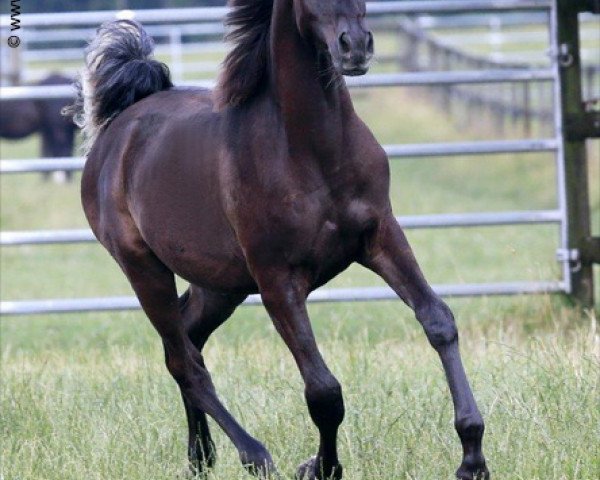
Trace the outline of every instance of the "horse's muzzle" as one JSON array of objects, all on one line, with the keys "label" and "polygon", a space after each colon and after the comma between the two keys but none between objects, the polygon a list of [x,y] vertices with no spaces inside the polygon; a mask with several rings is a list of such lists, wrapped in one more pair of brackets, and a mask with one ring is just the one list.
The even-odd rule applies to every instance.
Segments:
[{"label": "horse's muzzle", "polygon": [[357,33],[352,33],[349,31],[343,31],[338,38],[338,50],[340,54],[340,60],[341,72],[343,75],[354,76],[366,74],[368,70],[374,54],[374,42],[372,33],[370,31]]}]

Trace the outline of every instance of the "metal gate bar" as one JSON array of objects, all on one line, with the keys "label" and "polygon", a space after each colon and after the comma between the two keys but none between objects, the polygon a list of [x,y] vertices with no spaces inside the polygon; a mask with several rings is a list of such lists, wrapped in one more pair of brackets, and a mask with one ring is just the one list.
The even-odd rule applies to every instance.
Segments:
[{"label": "metal gate bar", "polygon": [[85,164],[85,158],[81,157],[53,157],[51,158],[23,159],[16,159],[0,160],[0,174],[12,174],[33,173],[50,172],[59,170],[66,171],[77,171],[82,170]]},{"label": "metal gate bar", "polygon": [[[443,228],[464,227],[498,226],[531,224],[556,224],[561,222],[561,212],[557,210],[541,210],[537,211],[499,212],[441,214],[400,216],[395,218],[404,229]],[[84,243],[96,242],[96,239],[90,229],[72,229],[68,230],[20,231],[10,231],[0,232],[0,246],[42,245]]]},{"label": "metal gate bar", "polygon": [[[351,88],[395,87],[404,86],[437,85],[517,82],[550,81],[554,78],[552,68],[539,68],[537,69],[504,69],[492,70],[423,72],[369,74],[363,78],[353,77],[346,79],[346,84]],[[73,86],[65,85],[63,86],[20,86],[0,87],[0,99],[5,100],[67,98],[74,97]],[[210,80],[190,82],[178,82],[178,86],[185,87],[214,88],[215,81]]]},{"label": "metal gate bar", "polygon": [[[446,156],[518,153],[552,152],[558,150],[558,143],[556,139],[546,139],[491,141],[458,142],[425,144],[413,144],[383,145],[384,150],[390,158],[408,158]],[[19,159],[0,160],[0,173],[4,174],[13,173],[29,173],[46,172],[59,170],[74,171],[83,169],[85,162],[84,157],[65,157],[61,158]]]},{"label": "metal gate bar", "polygon": [[[62,300],[15,301],[0,302],[0,315],[31,315],[36,314],[136,310],[141,309],[137,297],[104,297],[102,298],[89,298]],[[433,289],[440,295],[446,297],[457,297],[503,295],[551,293],[563,292],[565,287],[561,282],[508,282],[502,283],[443,285],[432,285]],[[329,303],[355,301],[398,300],[398,295],[388,287],[362,287],[337,289],[324,288],[316,290],[309,295],[308,299],[309,303]],[[259,295],[251,295],[242,305],[261,305],[262,301]]]},{"label": "metal gate bar", "polygon": [[[164,22],[166,18],[174,22],[211,21],[222,21],[229,10],[227,7],[199,7],[180,9],[152,9],[133,11],[129,10],[121,11],[102,11],[26,14],[22,15],[21,22],[29,27],[38,26],[77,25],[94,25],[117,18],[134,18],[143,23]],[[551,8],[551,0],[440,0],[421,1],[417,0],[408,2],[394,1],[383,3],[367,2],[367,10],[370,15],[426,13],[465,13],[484,12],[540,10]],[[0,15],[0,27],[10,27],[10,15]]]}]

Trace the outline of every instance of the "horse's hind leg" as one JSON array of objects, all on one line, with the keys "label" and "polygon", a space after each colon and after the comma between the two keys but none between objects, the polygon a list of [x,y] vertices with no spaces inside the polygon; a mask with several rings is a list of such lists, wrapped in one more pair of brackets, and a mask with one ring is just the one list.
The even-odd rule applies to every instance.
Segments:
[{"label": "horse's hind leg", "polygon": [[489,475],[482,451],[482,440],[484,429],[483,420],[476,404],[463,367],[458,344],[458,334],[452,313],[446,305],[432,290],[423,277],[404,234],[395,219],[391,215],[379,227],[368,240],[362,263],[384,278],[400,297],[415,311],[417,319],[423,327],[429,341],[439,355],[444,368],[454,404],[455,418],[455,426],[463,447],[463,461],[456,473],[457,477],[462,480],[488,479]]},{"label": "horse's hind leg", "polygon": [[[187,334],[197,349],[201,353],[206,342],[211,334],[224,322],[229,318],[236,308],[244,299],[246,295],[226,295],[213,292],[192,285],[179,299],[179,307]],[[185,396],[182,391],[182,398],[185,408],[188,425],[188,455],[193,472],[200,473],[213,466],[216,459],[216,451],[210,432],[205,412],[195,407]]]},{"label": "horse's hind leg", "polygon": [[236,446],[243,464],[248,470],[259,475],[276,471],[270,455],[263,445],[244,431],[218,399],[210,376],[204,365],[200,354],[187,334],[179,307],[174,277],[173,273],[150,251],[138,234],[128,232],[126,245],[118,239],[102,242],[111,247],[111,252],[117,260],[127,276],[146,314],[162,338],[165,349],[168,370],[177,382],[184,396],[194,408],[211,416]]}]

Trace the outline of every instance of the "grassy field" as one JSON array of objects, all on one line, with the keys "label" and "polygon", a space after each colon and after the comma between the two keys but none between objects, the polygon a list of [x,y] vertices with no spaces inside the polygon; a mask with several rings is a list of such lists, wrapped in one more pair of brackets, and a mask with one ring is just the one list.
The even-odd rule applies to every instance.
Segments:
[{"label": "grassy field", "polygon": [[[185,471],[185,420],[177,389],[164,368],[159,340],[142,313],[128,313],[2,318],[0,328],[2,386],[0,431],[2,480],[161,479],[181,477]],[[495,479],[596,480],[600,473],[597,440],[600,436],[599,388],[600,338],[597,329],[598,312],[574,310],[562,299],[541,296],[450,300],[459,325],[463,354],[488,429],[484,447]],[[460,461],[460,446],[452,426],[452,407],[439,362],[409,310],[398,302],[311,306],[310,312],[324,356],[344,387],[347,412],[340,436],[341,454],[348,480],[449,480]],[[241,308],[207,345],[207,362],[223,400],[249,431],[267,444],[284,475],[292,475],[296,465],[314,452],[317,437],[304,406],[300,377],[262,308]],[[410,159],[393,162],[393,201],[396,214],[555,208],[553,157],[535,154],[471,158]],[[559,270],[554,258],[558,235],[556,227],[540,226],[411,231],[407,233],[427,275],[432,283],[558,279]],[[2,300],[131,294],[129,286],[106,252],[94,244],[63,247],[13,247],[0,249]],[[483,118],[477,131],[463,131],[437,112],[423,95],[400,89],[356,96],[356,107],[383,143],[479,139],[493,136]],[[47,184],[33,174],[0,177],[1,230],[85,227],[76,185]],[[209,480],[247,479],[230,444],[218,428],[213,428],[219,451],[218,465]],[[19,143],[0,142],[3,158],[37,156],[36,140]],[[363,269],[354,268],[331,283],[336,286],[381,284]],[[595,231],[600,231],[600,196],[597,182],[592,187]],[[600,161],[596,143],[591,145],[591,179],[600,178]]]},{"label": "grassy field", "polygon": [[[3,393],[2,397],[3,473],[5,479],[174,479],[185,471],[185,423],[177,389],[163,368],[161,349],[146,320],[139,314],[95,315],[3,321],[2,361]],[[460,315],[462,346],[479,403],[487,422],[485,449],[495,479],[596,479],[600,467],[596,449],[599,432],[598,395],[598,334],[594,316],[579,315],[548,300],[517,299],[505,302],[476,301],[476,309],[453,303]],[[394,303],[310,308],[323,353],[344,387],[347,412],[340,436],[341,453],[348,479],[451,479],[461,454],[452,426],[451,407],[439,363],[406,310]],[[291,360],[260,308],[241,310],[214,338],[207,349],[207,361],[225,403],[248,430],[266,443],[284,474],[292,474],[296,464],[314,452],[316,437],[305,410],[300,379]],[[219,451],[218,465],[209,479],[245,479],[234,450],[221,433],[214,429]]]}]

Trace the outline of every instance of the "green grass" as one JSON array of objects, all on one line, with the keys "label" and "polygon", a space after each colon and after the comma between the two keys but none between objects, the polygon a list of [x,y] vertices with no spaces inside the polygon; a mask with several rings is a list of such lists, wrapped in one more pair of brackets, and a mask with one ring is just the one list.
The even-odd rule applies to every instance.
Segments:
[{"label": "green grass", "polygon": [[[2,480],[173,479],[185,472],[185,420],[177,389],[164,367],[159,339],[141,312],[2,318],[0,328],[2,394],[0,399],[1,473]],[[466,366],[488,427],[484,447],[494,479],[595,480],[600,469],[596,446],[600,433],[599,391],[600,339],[597,329],[597,313],[570,308],[562,298],[541,296],[450,300],[458,321]],[[409,310],[399,302],[310,306],[311,318],[326,360],[344,387],[347,412],[340,434],[340,454],[349,480],[415,480],[450,479],[460,460],[460,445],[452,426],[452,408],[440,364]],[[317,438],[303,402],[301,381],[292,360],[261,308],[241,308],[207,345],[206,360],[223,400],[248,431],[266,443],[283,473],[291,476],[296,465],[315,452]],[[510,155],[491,157],[393,160],[392,198],[396,214],[555,208],[554,169],[551,155]],[[549,279],[560,275],[554,257],[558,234],[555,226],[408,231],[409,238],[429,279],[434,283]],[[3,300],[131,294],[129,286],[108,254],[96,245],[32,247],[5,247],[0,250],[0,289]],[[489,125],[483,119],[478,129],[463,131],[438,112],[423,94],[396,89],[356,96],[356,108],[384,143],[448,141],[492,137]],[[0,177],[0,229],[15,230],[86,227],[79,203],[77,182],[66,186],[45,183],[35,174]],[[220,458],[210,480],[249,479],[238,464],[237,455],[223,433],[213,427]],[[20,143],[0,142],[3,158],[36,157],[37,140]],[[371,273],[357,267],[332,282],[336,286],[381,284]],[[600,192],[593,182],[594,230],[600,232]],[[599,178],[600,159],[591,147],[590,179]]]},{"label": "green grass", "polygon": [[[176,386],[165,371],[157,337],[141,314],[94,315],[3,320],[2,395],[3,474],[5,479],[174,479],[185,470],[185,431],[184,416]],[[477,312],[461,316],[463,350],[476,394],[488,425],[484,447],[495,478],[593,480],[600,466],[596,450],[600,421],[598,409],[598,335],[594,317],[581,317],[553,302],[521,299],[501,303],[486,301],[453,302],[456,311],[471,310],[467,303],[477,303]],[[440,365],[407,311],[396,303],[311,308],[311,313],[325,358],[344,386],[347,414],[340,433],[340,448],[348,479],[450,479],[460,459],[459,444],[452,427],[452,410]],[[301,382],[291,359],[260,308],[242,309],[209,343],[207,361],[219,392],[233,413],[249,431],[267,444],[283,474],[292,475],[295,465],[315,451],[316,435],[304,407]],[[213,427],[220,458],[210,480],[248,478],[238,464],[237,455],[223,434]]]}]

